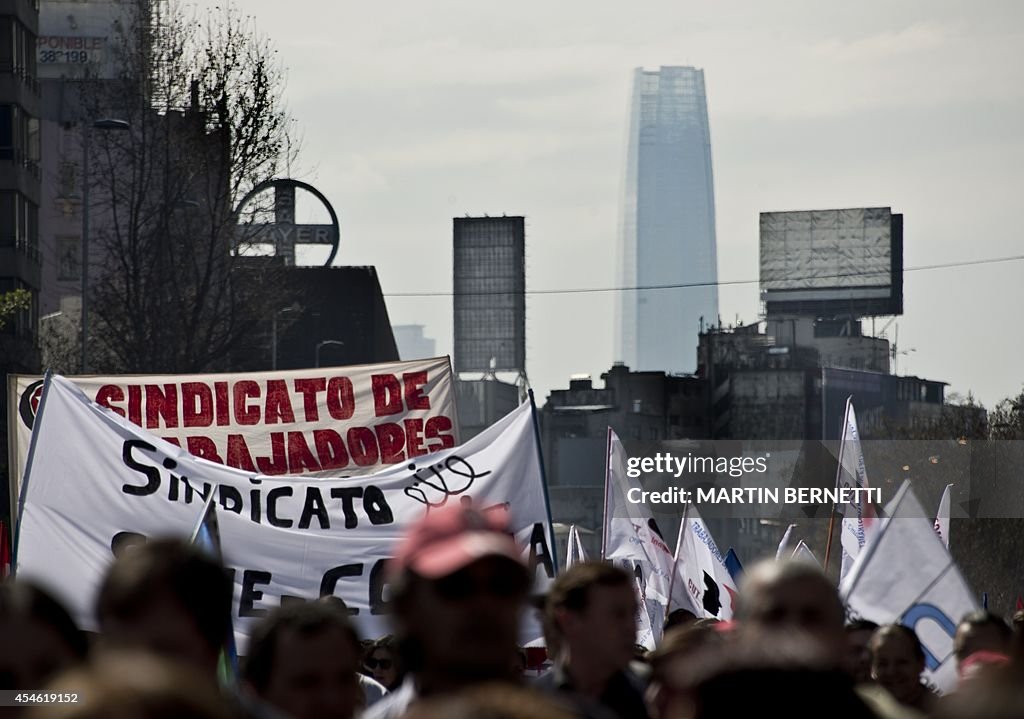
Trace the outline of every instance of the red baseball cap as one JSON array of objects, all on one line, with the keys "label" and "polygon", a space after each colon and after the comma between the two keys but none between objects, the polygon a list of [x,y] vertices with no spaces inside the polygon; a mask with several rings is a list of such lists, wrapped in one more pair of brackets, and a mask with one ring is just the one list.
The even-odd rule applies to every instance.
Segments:
[{"label": "red baseball cap", "polygon": [[482,512],[456,504],[429,510],[423,519],[416,523],[398,543],[395,553],[388,566],[388,573],[393,580],[407,570],[427,579],[438,579],[452,574],[479,559],[490,556],[504,557],[522,566],[519,550],[508,530],[508,512],[503,506]]}]

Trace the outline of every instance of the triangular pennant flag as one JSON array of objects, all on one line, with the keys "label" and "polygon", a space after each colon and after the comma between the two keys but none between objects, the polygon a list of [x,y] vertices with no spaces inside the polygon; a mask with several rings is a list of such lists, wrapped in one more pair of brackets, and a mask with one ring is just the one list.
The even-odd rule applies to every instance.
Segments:
[{"label": "triangular pennant flag", "polygon": [[813,553],[803,540],[800,540],[794,550],[790,558],[797,561],[804,561],[812,563],[819,567],[821,566],[817,559]]},{"label": "triangular pennant flag", "polygon": [[793,530],[797,526],[794,524],[790,524],[785,531],[783,536],[778,546],[776,556],[776,560],[781,560],[786,556],[791,535]]}]

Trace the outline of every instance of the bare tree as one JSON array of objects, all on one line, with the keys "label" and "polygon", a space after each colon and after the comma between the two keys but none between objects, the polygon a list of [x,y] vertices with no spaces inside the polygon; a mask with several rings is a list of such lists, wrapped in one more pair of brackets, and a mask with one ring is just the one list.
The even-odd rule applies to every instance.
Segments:
[{"label": "bare tree", "polygon": [[[289,136],[290,121],[282,102],[284,78],[270,43],[256,34],[251,20],[226,5],[200,18],[176,2],[136,0],[116,30],[116,78],[93,78],[82,86],[83,130],[92,133],[91,210],[95,217],[92,294],[91,370],[118,372],[191,372],[229,369],[231,356],[262,332],[269,307],[282,301],[275,295],[279,266],[265,257],[247,257],[243,247],[254,234],[245,228],[265,210],[255,205],[245,218],[235,216],[236,203],[253,187],[276,176],[295,145]],[[101,131],[92,127],[98,117],[125,121],[105,125],[129,129]]]}]

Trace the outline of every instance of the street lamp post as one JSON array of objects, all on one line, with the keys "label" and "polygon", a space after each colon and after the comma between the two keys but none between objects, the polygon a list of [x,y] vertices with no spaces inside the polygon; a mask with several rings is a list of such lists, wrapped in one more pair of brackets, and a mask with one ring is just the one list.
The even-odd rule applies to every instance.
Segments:
[{"label": "street lamp post", "polygon": [[86,123],[83,128],[82,191],[82,229],[81,252],[82,257],[81,280],[81,328],[80,373],[85,375],[88,370],[88,359],[87,346],[89,311],[88,295],[89,283],[90,195],[90,173],[89,169],[91,129],[110,130],[128,130],[131,126],[127,121],[109,118],[96,120],[91,123]]},{"label": "street lamp post", "polygon": [[336,340],[324,340],[317,343],[315,355],[315,368],[320,368],[320,351],[323,346],[328,345],[344,346],[345,342]]},{"label": "street lamp post", "polygon": [[291,312],[299,312],[301,309],[297,303],[287,307],[283,308],[274,312],[272,319],[272,332],[271,339],[272,361],[272,370],[277,371],[277,364],[278,328],[278,316],[284,313]]}]

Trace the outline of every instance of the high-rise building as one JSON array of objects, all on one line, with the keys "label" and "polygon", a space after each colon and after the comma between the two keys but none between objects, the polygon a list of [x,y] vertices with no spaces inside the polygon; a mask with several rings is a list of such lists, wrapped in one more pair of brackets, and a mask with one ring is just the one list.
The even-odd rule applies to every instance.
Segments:
[{"label": "high-rise building", "polygon": [[622,291],[616,319],[617,358],[638,371],[693,372],[696,367],[697,338],[700,327],[718,323],[716,234],[710,139],[703,71],[692,67],[662,67],[656,71],[635,70],[629,126],[627,160],[619,262],[621,285],[629,289]]}]

